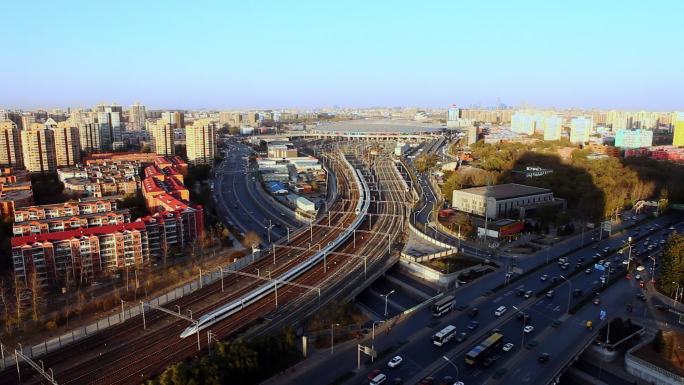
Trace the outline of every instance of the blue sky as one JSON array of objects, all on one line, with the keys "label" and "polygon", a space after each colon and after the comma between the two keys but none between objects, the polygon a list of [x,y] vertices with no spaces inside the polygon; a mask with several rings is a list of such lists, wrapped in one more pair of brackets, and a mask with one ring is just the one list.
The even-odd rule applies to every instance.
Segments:
[{"label": "blue sky", "polygon": [[209,1],[30,1],[3,1],[0,28],[0,106],[29,108],[40,107],[90,106],[97,103],[115,101],[126,106],[135,101],[157,108],[258,108],[348,106],[403,106],[492,105],[499,99],[508,105],[667,110],[684,109],[684,1],[443,1]]}]

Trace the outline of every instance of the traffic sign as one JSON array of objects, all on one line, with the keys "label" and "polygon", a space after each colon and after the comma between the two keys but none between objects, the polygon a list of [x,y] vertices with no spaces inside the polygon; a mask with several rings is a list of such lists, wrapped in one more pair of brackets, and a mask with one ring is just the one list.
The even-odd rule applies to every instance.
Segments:
[{"label": "traffic sign", "polygon": [[606,311],[605,310],[601,310],[600,313],[600,320],[605,320],[605,319],[607,315]]}]

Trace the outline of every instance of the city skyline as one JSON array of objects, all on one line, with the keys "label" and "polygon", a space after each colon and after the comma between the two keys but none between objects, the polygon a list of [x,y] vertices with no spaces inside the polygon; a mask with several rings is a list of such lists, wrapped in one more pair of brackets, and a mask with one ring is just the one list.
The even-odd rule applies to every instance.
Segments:
[{"label": "city skyline", "polygon": [[539,107],[674,111],[684,109],[677,92],[684,84],[679,65],[683,54],[673,49],[684,29],[675,19],[684,5],[670,0],[657,8],[635,1],[620,5],[590,3],[553,5],[537,1],[512,4],[496,1],[479,4],[432,3],[424,7],[355,3],[342,6],[303,2],[263,2],[258,5],[206,3],[191,8],[178,3],[122,3],[115,11],[76,1],[68,5],[36,2],[6,4],[7,14],[50,14],[49,23],[37,23],[27,30],[23,17],[8,18],[2,27],[7,59],[0,62],[0,78],[6,91],[0,97],[0,106],[21,109],[83,107],[114,100],[127,107],[138,101],[153,108],[222,109],[267,108],[320,108],[336,105],[364,108],[376,106],[418,106],[438,109],[451,104],[493,106],[499,100],[514,107],[525,103]]}]

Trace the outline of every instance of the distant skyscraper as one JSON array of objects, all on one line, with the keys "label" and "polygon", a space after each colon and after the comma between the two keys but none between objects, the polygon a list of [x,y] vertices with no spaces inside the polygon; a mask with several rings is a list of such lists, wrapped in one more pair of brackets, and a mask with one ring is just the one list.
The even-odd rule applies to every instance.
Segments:
[{"label": "distant skyscraper", "polygon": [[23,167],[23,160],[21,144],[20,131],[16,124],[11,121],[0,122],[0,165],[4,166]]},{"label": "distant skyscraper", "polygon": [[543,132],[545,141],[551,141],[560,140],[562,131],[562,127],[563,119],[557,116],[551,116],[549,117],[545,117],[542,122]]},{"label": "distant skyscraper", "polygon": [[150,126],[150,132],[153,152],[160,155],[172,155],[175,153],[174,140],[174,126],[169,123],[165,123],[163,119]]},{"label": "distant skyscraper", "polygon": [[193,164],[211,164],[214,158],[216,145],[215,140],[216,130],[215,123],[208,119],[200,119],[195,121],[192,125],[186,127],[186,149],[189,162]]},{"label": "distant skyscraper", "polygon": [[253,127],[257,127],[259,123],[259,113],[252,111],[251,111],[247,113],[247,124]]},{"label": "distant skyscraper", "polygon": [[140,131],[145,129],[146,114],[146,110],[145,106],[138,103],[132,105],[129,111],[129,124],[126,130],[135,131]]},{"label": "distant skyscraper", "polygon": [[511,116],[511,131],[518,133],[523,133],[529,135],[534,134],[536,125],[536,121],[535,116],[527,113],[517,112]]},{"label": "distant skyscraper", "polygon": [[588,142],[592,130],[593,124],[592,118],[584,116],[582,117],[576,117],[571,120],[570,129],[570,142],[578,144],[583,144]]},{"label": "distant skyscraper", "polygon": [[79,129],[70,123],[72,122],[64,121],[51,128],[54,133],[55,150],[56,160],[56,167],[73,166],[77,164],[80,160],[80,152]]},{"label": "distant skyscraper", "polygon": [[102,105],[98,106],[97,120],[100,130],[100,143],[101,150],[105,151],[110,150],[116,147],[118,143],[122,142],[122,123],[121,121],[122,107],[114,105],[110,106]]},{"label": "distant skyscraper", "polygon": [[184,120],[184,113],[177,111],[167,111],[162,113],[161,120],[166,124],[171,124],[175,128],[181,128],[185,127]]},{"label": "distant skyscraper", "polygon": [[24,161],[24,167],[31,172],[56,172],[56,163],[54,134],[52,130],[45,128],[44,124],[34,123],[27,129],[21,131],[21,135],[22,153]]},{"label": "distant skyscraper", "polygon": [[100,128],[99,123],[83,123],[78,125],[79,135],[79,142],[81,150],[85,152],[85,153],[89,153],[101,151]]},{"label": "distant skyscraper", "polygon": [[684,146],[684,112],[675,112],[672,116],[672,122],[674,130],[673,143],[674,146]]}]

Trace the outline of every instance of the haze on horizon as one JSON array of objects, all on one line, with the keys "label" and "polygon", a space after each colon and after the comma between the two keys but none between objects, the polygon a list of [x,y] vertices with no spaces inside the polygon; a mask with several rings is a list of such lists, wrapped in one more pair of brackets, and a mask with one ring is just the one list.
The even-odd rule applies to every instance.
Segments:
[{"label": "haze on horizon", "polygon": [[681,18],[684,2],[668,0],[655,3],[631,0],[615,2],[488,1],[372,2],[267,1],[241,2],[122,1],[105,5],[88,1],[51,2],[41,0],[3,3],[4,17],[0,27],[4,52],[0,64],[0,107],[11,108],[88,107],[101,102],[117,102],[125,106],[138,101],[154,108],[310,108],[337,105],[348,107],[399,106],[445,107],[451,104],[492,106],[499,100],[508,105],[527,104],[540,107],[669,110],[684,109],[684,80]]}]

